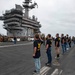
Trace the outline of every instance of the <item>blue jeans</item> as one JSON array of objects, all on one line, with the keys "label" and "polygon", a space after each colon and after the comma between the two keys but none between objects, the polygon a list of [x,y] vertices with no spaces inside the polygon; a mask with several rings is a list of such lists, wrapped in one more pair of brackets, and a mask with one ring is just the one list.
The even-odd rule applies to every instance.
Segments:
[{"label": "blue jeans", "polygon": [[74,42],[73,40],[71,45],[72,45],[73,48],[74,44]]},{"label": "blue jeans", "polygon": [[40,58],[34,58],[35,68],[35,69],[37,72],[38,74],[40,71],[41,67]]},{"label": "blue jeans", "polygon": [[48,47],[46,54],[47,52],[48,62],[46,63],[51,63],[52,61],[51,50],[51,46],[49,49]]},{"label": "blue jeans", "polygon": [[69,48],[69,44],[68,41],[66,47]]},{"label": "blue jeans", "polygon": [[65,42],[64,46],[65,52],[67,48],[66,47],[67,44]]},{"label": "blue jeans", "polygon": [[75,41],[74,39],[74,43],[75,45]]},{"label": "blue jeans", "polygon": [[16,40],[14,40],[14,44],[16,44]]},{"label": "blue jeans", "polygon": [[65,48],[64,44],[60,44],[62,45],[62,49],[63,53],[65,52]]}]

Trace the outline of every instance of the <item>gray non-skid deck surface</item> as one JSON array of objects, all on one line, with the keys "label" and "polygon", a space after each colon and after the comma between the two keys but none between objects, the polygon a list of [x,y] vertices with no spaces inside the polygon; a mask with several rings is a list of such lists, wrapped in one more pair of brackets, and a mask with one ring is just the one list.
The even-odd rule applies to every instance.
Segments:
[{"label": "gray non-skid deck surface", "polygon": [[[31,44],[27,45],[19,46],[14,46],[8,47],[0,48],[0,75],[32,75],[32,73],[34,69],[34,65],[33,61],[34,61],[32,57],[33,49],[33,45]],[[75,51],[73,49],[75,48],[72,48],[72,51],[68,52],[65,57],[67,57],[65,60],[62,58],[60,58],[64,60],[60,60],[64,62],[60,63],[62,64],[66,64],[64,63],[68,64],[64,67],[61,66],[63,65],[61,65],[60,69],[61,67],[64,71],[64,72],[63,75],[64,75],[64,73],[68,72],[66,70],[67,67],[68,69],[68,65],[72,66],[70,65],[71,63],[73,66],[72,68],[74,69],[75,67],[74,66],[74,61],[73,61],[71,59],[70,63],[68,63],[70,62],[66,60],[70,59],[71,55],[74,54]],[[42,45],[41,50],[42,55],[41,53],[41,58],[42,68],[44,65],[47,61],[46,53],[45,48],[46,47]],[[53,44],[52,53],[53,59],[54,61],[55,53],[54,46]],[[48,75],[52,74],[51,73],[51,71],[49,71]],[[75,55],[73,55],[73,60],[75,59],[74,58]],[[54,68],[52,71],[55,69],[55,66],[53,66]],[[70,69],[67,70],[70,72],[72,71],[69,71]],[[69,74],[65,74],[67,75]],[[24,42],[23,43],[24,45]],[[72,61],[72,63],[71,62]]]},{"label": "gray non-skid deck surface", "polygon": [[[34,70],[34,65],[33,61],[34,61],[32,57],[33,49],[33,45],[31,44],[29,45],[18,46],[14,46],[8,47],[0,48],[0,75],[31,75],[33,70]],[[46,51],[42,49],[42,58],[41,56],[42,61],[41,62],[45,63],[46,59],[46,55],[44,54],[45,52]],[[43,67],[43,64],[42,65]]]},{"label": "gray non-skid deck surface", "polygon": [[[71,47],[73,48],[69,48],[71,49],[67,51],[64,55],[60,55],[60,59],[59,60],[60,66],[54,65],[52,65],[52,69],[50,70],[49,71],[47,75],[51,75],[55,69],[58,69],[58,73],[60,73],[62,70],[62,73],[58,75],[75,75],[75,59],[74,61],[75,57],[75,46]],[[53,57],[53,61],[56,61],[54,59]]]}]

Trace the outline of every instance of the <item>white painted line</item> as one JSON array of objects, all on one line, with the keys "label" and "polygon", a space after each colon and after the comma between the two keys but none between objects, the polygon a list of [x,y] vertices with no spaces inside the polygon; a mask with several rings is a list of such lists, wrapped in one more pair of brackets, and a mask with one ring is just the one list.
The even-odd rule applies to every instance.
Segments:
[{"label": "white painted line", "polygon": [[44,75],[51,69],[49,68],[48,68],[44,70],[44,73],[43,71],[41,75]]},{"label": "white painted line", "polygon": [[10,45],[0,46],[0,48],[9,47],[13,47],[17,46],[28,45],[32,44],[32,42],[29,43],[21,44]]},{"label": "white painted line", "polygon": [[55,69],[53,73],[50,75],[58,75],[58,69]]},{"label": "white painted line", "polygon": [[41,75],[48,67],[45,66],[44,68],[40,70]]},{"label": "white painted line", "polygon": [[41,75],[45,75],[46,73],[47,72],[52,68],[45,66],[41,68],[40,73]]},{"label": "white painted line", "polygon": [[60,75],[62,74],[63,70],[61,70],[59,74]]},{"label": "white painted line", "polygon": [[45,67],[42,67],[40,71],[41,71],[47,66],[43,66]]}]

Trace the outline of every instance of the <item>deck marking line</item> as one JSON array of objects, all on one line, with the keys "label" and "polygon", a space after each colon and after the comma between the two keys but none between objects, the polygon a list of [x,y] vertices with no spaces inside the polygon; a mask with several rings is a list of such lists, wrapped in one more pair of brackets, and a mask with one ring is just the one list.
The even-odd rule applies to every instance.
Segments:
[{"label": "deck marking line", "polygon": [[0,48],[9,47],[20,46],[25,45],[29,45],[33,43],[31,42],[29,43],[22,44],[10,45],[0,46]]},{"label": "deck marking line", "polygon": [[44,70],[45,71],[41,73],[41,75],[45,75],[50,69],[51,68],[48,68]]},{"label": "deck marking line", "polygon": [[45,66],[41,68],[40,73],[42,75],[46,74],[46,72],[47,72],[52,68]]},{"label": "deck marking line", "polygon": [[50,75],[58,75],[58,69],[55,69],[53,73]]},{"label": "deck marking line", "polygon": [[62,74],[63,70],[61,70],[59,74],[60,75]]}]

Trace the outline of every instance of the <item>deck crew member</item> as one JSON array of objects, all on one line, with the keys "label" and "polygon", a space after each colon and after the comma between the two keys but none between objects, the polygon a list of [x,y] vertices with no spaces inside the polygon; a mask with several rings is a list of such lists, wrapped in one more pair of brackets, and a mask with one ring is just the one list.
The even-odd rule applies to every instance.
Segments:
[{"label": "deck crew member", "polygon": [[56,35],[55,44],[56,56],[57,54],[56,58],[59,59],[60,51],[60,38],[58,32]]},{"label": "deck crew member", "polygon": [[48,61],[46,64],[47,66],[51,66],[52,60],[51,49],[52,45],[52,41],[51,34],[48,34],[46,44],[46,50]]},{"label": "deck crew member", "polygon": [[35,65],[35,69],[33,73],[40,73],[41,64],[40,61],[40,57],[41,55],[40,50],[41,44],[44,42],[39,38],[39,34],[35,34],[34,39],[35,39],[34,42],[33,47],[34,45],[33,52],[33,56]]}]

